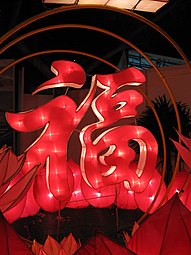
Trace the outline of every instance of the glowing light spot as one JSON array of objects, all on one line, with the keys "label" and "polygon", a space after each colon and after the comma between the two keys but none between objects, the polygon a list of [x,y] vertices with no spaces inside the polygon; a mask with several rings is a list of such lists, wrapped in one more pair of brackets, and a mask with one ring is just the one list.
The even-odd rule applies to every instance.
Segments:
[{"label": "glowing light spot", "polygon": [[134,194],[135,193],[131,190],[126,191],[130,194]]},{"label": "glowing light spot", "polygon": [[151,201],[153,201],[155,196],[153,195],[154,196],[150,196],[149,199]]},{"label": "glowing light spot", "polygon": [[76,195],[80,193],[80,192],[81,191],[77,190],[72,193],[75,195]]},{"label": "glowing light spot", "polygon": [[17,126],[20,127],[21,127],[23,123],[20,119],[18,122],[17,120]]},{"label": "glowing light spot", "polygon": [[29,166],[32,165],[32,162],[29,161],[25,163]]},{"label": "glowing light spot", "polygon": [[54,147],[52,151],[54,152],[52,153],[62,153],[62,150],[58,149],[58,147]]},{"label": "glowing light spot", "polygon": [[39,148],[37,149],[39,153],[41,153],[45,151],[45,149]]},{"label": "glowing light spot", "polygon": [[101,197],[101,193],[97,192],[96,195],[97,197]]},{"label": "glowing light spot", "polygon": [[124,155],[124,151],[120,151],[119,149],[118,154],[118,156],[120,156]]},{"label": "glowing light spot", "polygon": [[53,194],[52,193],[48,193],[48,197],[51,198],[53,197]]},{"label": "glowing light spot", "polygon": [[44,121],[46,118],[41,112],[41,114],[40,119]]}]

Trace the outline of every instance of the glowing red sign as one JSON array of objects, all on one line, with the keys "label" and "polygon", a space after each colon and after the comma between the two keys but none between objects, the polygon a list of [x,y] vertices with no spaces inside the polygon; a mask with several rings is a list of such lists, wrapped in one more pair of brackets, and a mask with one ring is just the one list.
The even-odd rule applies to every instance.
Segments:
[{"label": "glowing red sign", "polygon": [[[72,99],[65,95],[59,96],[39,108],[30,111],[19,113],[6,113],[7,120],[11,127],[20,132],[27,132],[44,128],[43,131],[36,141],[27,149],[26,160],[22,169],[22,173],[26,173],[34,166],[40,163],[41,166],[33,184],[34,191],[31,195],[40,207],[48,211],[54,211],[67,206],[73,208],[80,208],[88,206],[90,204],[96,207],[106,207],[116,202],[120,206],[120,197],[116,199],[117,191],[121,185],[123,192],[128,191],[132,201],[132,194],[136,193],[138,195],[146,189],[150,181],[154,175],[157,156],[157,143],[153,135],[146,129],[140,126],[130,125],[125,125],[121,126],[117,124],[118,120],[136,116],[136,107],[143,102],[142,95],[132,88],[132,86],[137,86],[146,81],[144,75],[138,70],[132,67],[117,73],[105,75],[95,75],[92,79],[91,86],[89,92],[78,108],[76,104]],[[68,61],[54,61],[51,68],[56,77],[44,83],[35,90],[34,94],[44,89],[69,86],[77,88],[81,88],[85,81],[85,73],[81,66],[76,63]],[[67,147],[70,136],[82,119],[90,106],[97,117],[98,121],[83,128],[80,133],[79,137],[81,144],[81,160],[79,166],[71,161],[67,161]],[[128,145],[131,140],[135,141],[139,144],[140,152],[138,163],[132,163],[135,158],[135,151]],[[100,133],[93,141],[92,134],[95,130],[99,130]],[[98,86],[103,91],[95,98],[95,91]],[[135,201],[133,197],[132,207],[135,208]]]}]

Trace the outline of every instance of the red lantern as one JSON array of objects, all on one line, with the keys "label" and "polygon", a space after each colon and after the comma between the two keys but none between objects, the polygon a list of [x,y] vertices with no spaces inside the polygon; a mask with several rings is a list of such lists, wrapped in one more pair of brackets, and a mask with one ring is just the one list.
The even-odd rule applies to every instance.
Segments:
[{"label": "red lantern", "polygon": [[115,192],[115,185],[111,185],[102,187],[97,189],[93,189],[95,188],[89,186],[84,180],[82,180],[81,185],[82,192],[84,196],[84,197],[88,202],[88,203],[94,207],[99,208],[105,208],[111,206],[113,203],[114,205],[116,193]]},{"label": "red lantern", "polygon": [[[49,162],[47,169],[48,183],[50,191],[59,201],[64,202],[68,201],[71,195],[71,189],[74,181],[68,177],[67,168],[67,144],[72,132],[79,123],[87,110],[92,99],[96,88],[95,79],[94,80],[89,93],[77,110],[76,104],[73,100],[66,96],[60,96],[54,99],[45,105],[31,111],[14,114],[15,113],[7,113],[7,119],[10,125],[15,129],[22,132],[27,132],[44,128],[43,131],[39,137],[27,150],[27,156],[26,161],[22,169],[23,173],[27,172],[35,165],[41,163],[42,168],[46,164],[48,158]],[[41,85],[35,92],[52,87],[61,87],[66,86],[81,87],[85,81],[85,77],[84,70],[78,64],[68,61],[55,61],[52,66],[52,69],[57,76]]]},{"label": "red lantern", "polygon": [[81,186],[81,182],[82,178],[80,169],[79,165],[72,160],[70,159],[68,162],[68,167],[71,171],[73,175],[74,181],[74,186],[72,194],[70,200],[67,204],[66,207],[71,208],[84,208],[89,206],[89,205],[88,201],[86,201],[82,193]]},{"label": "red lantern", "polygon": [[64,204],[61,204],[59,200],[55,197],[53,195],[50,191],[47,185],[45,169],[43,169],[36,177],[35,179],[33,191],[34,195],[34,197],[39,206],[45,211],[50,212],[54,212],[64,208]]},{"label": "red lantern", "polygon": [[[129,68],[117,73],[106,75],[97,75],[98,85],[104,91],[96,97],[92,103],[92,109],[98,119],[97,123],[90,124],[89,126],[84,127],[80,134],[80,140],[82,145],[81,164],[80,164],[83,177],[88,185],[96,189],[104,186],[111,185],[124,181],[128,181],[132,190],[139,193],[145,189],[153,174],[157,156],[157,142],[151,133],[142,127],[132,126],[117,126],[112,128],[108,128],[111,124],[115,123],[119,120],[125,118],[134,117],[136,114],[136,108],[143,100],[142,95],[134,90],[124,90],[124,86],[136,86],[145,81],[144,75],[138,70],[134,68]],[[139,170],[133,171],[130,166],[135,157],[135,152],[128,145],[129,140],[134,140],[138,142],[140,146],[140,160],[138,166]],[[92,134],[94,131],[105,128],[104,130],[96,139],[92,140]]]},{"label": "red lantern", "polygon": [[145,212],[148,209],[155,197],[161,181],[162,180],[162,185],[160,191],[160,192],[150,211],[148,212],[152,213],[154,212],[160,203],[166,192],[166,186],[163,180],[160,178],[162,178],[161,176],[155,168],[154,174],[148,185],[144,191],[140,193],[135,193],[135,199],[138,206],[141,210]]},{"label": "red lantern", "polygon": [[[77,107],[76,103],[70,98],[64,95],[55,98],[46,104],[36,109],[29,111],[15,114],[13,113],[7,113],[7,119],[10,125],[18,131],[27,132],[43,129],[41,135],[27,149],[26,159],[21,172],[26,175],[35,165],[40,165],[33,186],[33,195],[31,187],[26,199],[26,207],[21,216],[29,215],[29,206],[35,205],[32,214],[40,207],[46,211],[52,212],[66,207],[73,208],[82,208],[90,205],[101,208],[110,206],[115,203],[122,208],[137,208],[136,202],[139,201],[139,196],[142,191],[145,197],[151,193],[154,193],[151,181],[158,183],[158,176],[153,177],[156,163],[158,150],[157,143],[153,135],[145,128],[140,126],[126,125],[121,126],[117,123],[122,119],[133,117],[137,114],[136,107],[142,103],[143,99],[142,95],[136,91],[124,86],[138,86],[145,81],[145,76],[137,69],[131,67],[117,73],[106,75],[97,75],[93,76],[91,86],[89,92],[81,104]],[[56,76],[43,84],[36,89],[33,94],[45,89],[70,86],[70,87],[81,88],[85,81],[85,75],[84,71],[78,64],[68,61],[54,61],[51,68]],[[98,121],[85,127],[80,131],[81,153],[80,166],[71,160],[68,161],[68,150],[67,145],[71,135],[82,119],[87,111],[90,104]],[[140,150],[140,154],[137,164],[132,163],[136,156],[135,152],[128,144],[133,140],[138,143]],[[94,99],[97,85],[103,91]],[[98,131],[99,134],[94,140],[92,135],[94,131]],[[122,196],[126,200],[124,206],[122,203]],[[134,198],[136,193],[136,201]]]},{"label": "red lantern", "polygon": [[135,200],[134,191],[131,190],[128,182],[122,182],[116,185],[116,202],[115,202],[117,207],[121,209],[126,209],[133,210],[138,208],[138,207]]},{"label": "red lantern", "polygon": [[59,60],[53,62],[51,66],[51,71],[57,76],[53,78],[40,85],[33,93],[34,94],[38,93],[40,91],[52,88],[63,87],[67,87],[80,88],[84,85],[86,78],[85,72],[81,66],[74,62],[61,60],[57,61]]},{"label": "red lantern", "polygon": [[[113,128],[106,131],[102,134],[92,143],[86,139],[86,131],[84,139],[87,143],[83,145],[83,150],[81,160],[81,165],[82,173],[88,185],[97,188],[122,182],[123,181],[129,181],[130,189],[138,193],[144,191],[152,177],[155,169],[158,148],[157,143],[153,135],[146,129],[140,126],[130,126],[122,126]],[[135,159],[135,151],[127,144],[132,140],[137,141],[140,145],[140,155],[138,164],[135,170],[131,162]]]}]

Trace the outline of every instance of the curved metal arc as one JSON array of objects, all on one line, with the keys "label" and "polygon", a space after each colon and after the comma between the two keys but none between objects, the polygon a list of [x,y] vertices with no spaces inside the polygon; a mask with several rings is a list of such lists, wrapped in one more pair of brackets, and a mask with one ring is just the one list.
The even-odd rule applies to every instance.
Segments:
[{"label": "curved metal arc", "polygon": [[165,135],[163,129],[162,124],[156,111],[151,101],[146,94],[141,88],[138,88],[144,96],[146,99],[154,114],[156,119],[159,126],[160,131],[162,140],[163,148],[164,159],[163,164],[162,173],[162,177],[160,181],[159,186],[156,193],[154,198],[150,205],[146,211],[142,216],[137,222],[139,224],[144,220],[151,210],[155,203],[161,190],[162,186],[166,171],[167,157],[166,148]]},{"label": "curved metal arc", "polygon": [[106,60],[103,59],[99,57],[92,54],[87,53],[85,52],[73,50],[65,50],[62,49],[58,50],[48,50],[32,53],[16,60],[0,70],[0,75],[2,74],[10,68],[15,65],[23,61],[32,57],[33,57],[46,54],[59,53],[69,53],[81,55],[95,59],[101,62],[106,64],[115,69],[118,71],[120,71],[120,69],[111,63]]},{"label": "curved metal arc", "polygon": [[96,5],[72,5],[70,6],[63,6],[55,8],[51,10],[48,10],[44,12],[34,16],[23,22],[18,25],[14,28],[9,31],[0,38],[0,44],[1,44],[8,38],[14,34],[14,33],[38,20],[63,12],[68,11],[76,10],[91,9],[106,10],[120,13],[134,18],[141,21],[160,33],[163,36],[173,45],[185,62],[191,72],[191,64],[181,48],[179,46],[165,31],[151,21],[145,18],[138,14],[131,11],[118,8],[110,6]]}]

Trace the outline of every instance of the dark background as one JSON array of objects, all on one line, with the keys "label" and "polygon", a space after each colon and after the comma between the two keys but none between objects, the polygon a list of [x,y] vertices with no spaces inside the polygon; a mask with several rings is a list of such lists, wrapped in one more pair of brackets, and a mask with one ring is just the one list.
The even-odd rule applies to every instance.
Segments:
[{"label": "dark background", "polygon": [[36,215],[26,218],[20,219],[16,221],[12,224],[15,230],[22,236],[30,241],[35,240],[43,245],[48,235],[49,235],[55,239],[59,242],[65,237],[67,237],[71,232],[76,240],[80,239],[81,243],[85,242],[93,235],[96,228],[114,240],[123,244],[124,244],[124,240],[123,231],[127,232],[130,236],[132,231],[134,224],[144,213],[139,210],[129,210],[119,209],[115,207],[98,209],[100,208],[95,208],[91,207],[80,209],[74,209],[66,208],[61,211],[61,218],[58,217],[58,212],[53,213],[49,213],[41,211]]}]

